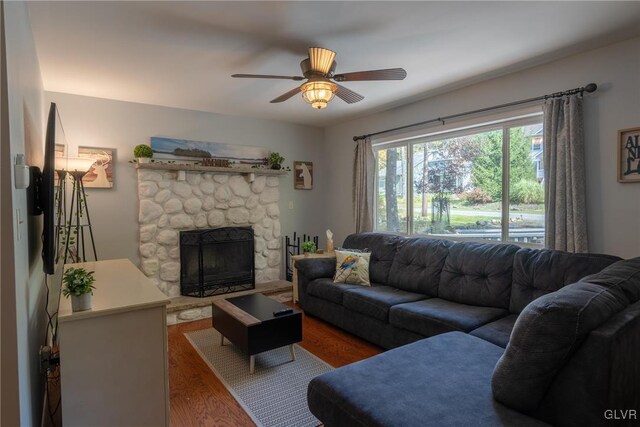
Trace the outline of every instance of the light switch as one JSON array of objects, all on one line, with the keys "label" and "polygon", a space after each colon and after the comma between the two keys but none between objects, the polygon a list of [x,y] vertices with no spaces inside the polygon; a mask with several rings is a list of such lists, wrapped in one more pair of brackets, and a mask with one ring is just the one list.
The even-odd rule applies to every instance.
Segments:
[{"label": "light switch", "polygon": [[292,210],[294,209],[294,205],[293,201],[289,201],[289,209]]}]

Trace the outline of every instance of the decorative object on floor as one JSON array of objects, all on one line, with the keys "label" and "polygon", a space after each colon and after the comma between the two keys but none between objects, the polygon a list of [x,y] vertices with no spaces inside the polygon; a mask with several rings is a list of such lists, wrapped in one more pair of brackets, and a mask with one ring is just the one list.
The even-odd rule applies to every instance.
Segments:
[{"label": "decorative object on floor", "polygon": [[69,214],[65,219],[64,231],[59,231],[64,240],[60,243],[64,245],[63,257],[65,265],[68,261],[75,262],[86,262],[85,235],[85,230],[88,231],[93,251],[94,260],[98,260],[95,247],[95,243],[92,228],[83,181],[83,177],[88,173],[95,160],[91,158],[67,158],[64,171],[72,177],[73,183]]},{"label": "decorative object on floor", "polygon": [[302,245],[303,253],[304,251],[305,256],[309,256],[308,255],[316,252],[317,248],[316,244],[312,241],[304,241]]},{"label": "decorative object on floor", "polygon": [[91,297],[95,288],[92,284],[96,281],[93,275],[93,271],[88,271],[83,268],[68,268],[63,275],[63,285],[62,292],[64,296],[68,298],[71,297],[72,309],[73,312],[91,310]]},{"label": "decorative object on floor", "polygon": [[150,163],[153,156],[153,152],[152,148],[148,145],[144,144],[140,144],[135,146],[133,152],[134,156],[138,163]]},{"label": "decorative object on floor", "polygon": [[249,146],[243,145],[196,141],[158,137],[151,137],[150,144],[153,150],[155,159],[177,160],[188,161],[201,161],[205,158],[212,158],[228,160],[230,165],[237,164],[241,166],[251,167],[253,165],[265,165],[265,160],[269,153],[269,150],[262,147]]},{"label": "decorative object on floor", "polygon": [[343,250],[336,250],[336,272],[334,278],[334,283],[345,283],[362,285],[366,286],[370,286],[369,271],[369,265],[371,254],[370,252]]},{"label": "decorative object on floor", "polygon": [[[285,248],[284,246],[285,254],[286,276],[286,281],[293,281],[293,263],[291,257],[293,256],[300,255],[301,248],[301,238],[295,231],[292,238],[285,236]],[[317,249],[319,240],[317,235],[313,237],[302,234],[302,242],[309,240],[313,240]]]},{"label": "decorative object on floor", "polygon": [[640,127],[635,128],[618,130],[618,182],[623,183],[636,182],[640,182]]},{"label": "decorative object on floor", "polygon": [[244,353],[234,345],[220,346],[220,334],[214,329],[207,329],[184,334],[186,337],[214,373],[258,426],[316,426],[321,423],[308,411],[306,395],[308,383],[318,375],[333,370],[332,367],[299,346],[295,345],[296,361],[291,364],[289,348],[285,347],[256,355],[256,372],[250,375],[248,367],[249,362]]},{"label": "decorative object on floor", "polygon": [[301,190],[309,190],[313,189],[313,163],[305,161],[294,161],[294,188]]},{"label": "decorative object on floor", "polygon": [[94,162],[89,170],[82,179],[84,188],[113,188],[114,176],[114,167],[115,149],[108,148],[82,147],[78,147],[78,157],[82,158],[93,159]]},{"label": "decorative object on floor", "polygon": [[299,81],[307,79],[305,83],[270,101],[272,103],[279,103],[287,100],[300,92],[303,99],[315,109],[321,109],[326,108],[329,102],[336,96],[349,104],[361,101],[364,97],[334,82],[355,81],[403,80],[407,74],[405,70],[401,68],[363,71],[339,74],[334,74],[336,66],[336,52],[320,47],[309,47],[308,52],[308,58],[304,59],[300,64],[303,76],[262,75],[250,74],[234,74],[230,77],[244,78],[281,79]]},{"label": "decorative object on floor", "polygon": [[271,152],[268,157],[268,165],[269,163],[271,169],[278,170],[282,169],[282,164],[285,160],[286,159],[277,152]]}]

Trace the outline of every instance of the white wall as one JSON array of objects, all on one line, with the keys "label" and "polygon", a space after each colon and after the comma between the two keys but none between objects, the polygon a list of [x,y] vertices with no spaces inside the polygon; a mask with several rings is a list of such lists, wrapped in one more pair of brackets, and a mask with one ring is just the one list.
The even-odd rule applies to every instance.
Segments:
[{"label": "white wall", "polygon": [[[73,95],[47,92],[45,100],[57,103],[65,130],[71,157],[77,153],[77,145],[117,148],[117,159],[114,172],[115,180],[114,189],[88,189],[88,202],[99,259],[121,258],[125,256],[138,264],[138,203],[136,171],[133,164],[128,163],[133,157],[132,150],[135,145],[148,142],[151,136],[160,136],[201,141],[260,146],[279,152],[286,158],[285,164],[293,168],[293,160],[313,161],[315,181],[313,190],[293,190],[293,173],[280,177],[280,199],[281,221],[283,235],[290,235],[295,231],[323,235],[327,222],[325,218],[325,197],[327,190],[323,177],[329,173],[324,157],[323,131],[318,128],[268,120],[246,118]],[[294,210],[289,209],[289,202],[293,202]]]},{"label": "white wall", "polygon": [[5,101],[8,109],[8,123],[3,123],[2,142],[2,212],[0,229],[2,234],[2,286],[0,298],[2,321],[2,425],[39,425],[42,411],[43,393],[43,378],[39,372],[39,346],[45,342],[46,325],[44,308],[45,302],[42,267],[40,238],[42,227],[42,217],[28,217],[26,191],[15,189],[13,182],[13,160],[17,154],[24,154],[28,164],[42,166],[43,154],[43,93],[42,82],[26,5],[21,2],[3,2],[6,43],[7,88]]},{"label": "white wall", "polygon": [[[337,244],[354,230],[351,193],[353,150],[352,137],[434,118],[569,89],[595,82],[600,87],[595,94],[587,95],[584,105],[586,151],[588,227],[591,251],[608,253],[626,257],[640,256],[640,184],[621,184],[616,181],[617,153],[616,149],[617,131],[622,128],[640,127],[640,37],[559,60],[540,66],[487,81],[411,104],[330,127],[325,130],[327,161],[333,172],[329,177],[327,187],[331,189],[329,201],[329,227],[335,230]],[[461,57],[461,67],[465,63]]]}]

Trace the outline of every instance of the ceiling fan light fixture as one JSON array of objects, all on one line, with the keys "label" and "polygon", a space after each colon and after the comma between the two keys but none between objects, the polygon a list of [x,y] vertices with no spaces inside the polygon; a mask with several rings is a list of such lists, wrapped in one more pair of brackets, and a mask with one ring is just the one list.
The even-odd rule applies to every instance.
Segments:
[{"label": "ceiling fan light fixture", "polygon": [[337,85],[329,81],[309,81],[301,86],[302,96],[304,100],[316,109],[321,109],[326,108],[328,102],[332,100],[337,89]]},{"label": "ceiling fan light fixture", "polygon": [[315,72],[320,74],[325,75],[330,71],[333,64],[336,56],[336,52],[328,49],[317,47],[313,47],[308,50],[311,68]]}]

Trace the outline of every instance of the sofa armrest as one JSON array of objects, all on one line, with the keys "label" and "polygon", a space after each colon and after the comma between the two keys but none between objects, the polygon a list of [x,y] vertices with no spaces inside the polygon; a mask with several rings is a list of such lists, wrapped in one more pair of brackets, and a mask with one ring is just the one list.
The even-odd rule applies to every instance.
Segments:
[{"label": "sofa armrest", "polygon": [[320,278],[333,278],[336,270],[336,261],[335,256],[331,258],[317,258],[301,259],[296,261],[295,266],[299,275],[304,275],[307,280],[310,281]]},{"label": "sofa armrest", "polygon": [[328,278],[333,278],[335,272],[336,264],[335,256],[332,258],[316,258],[300,259],[295,262],[295,267],[297,271],[298,299],[300,306],[304,309],[306,309],[307,296],[307,287],[309,283],[317,279]]}]

